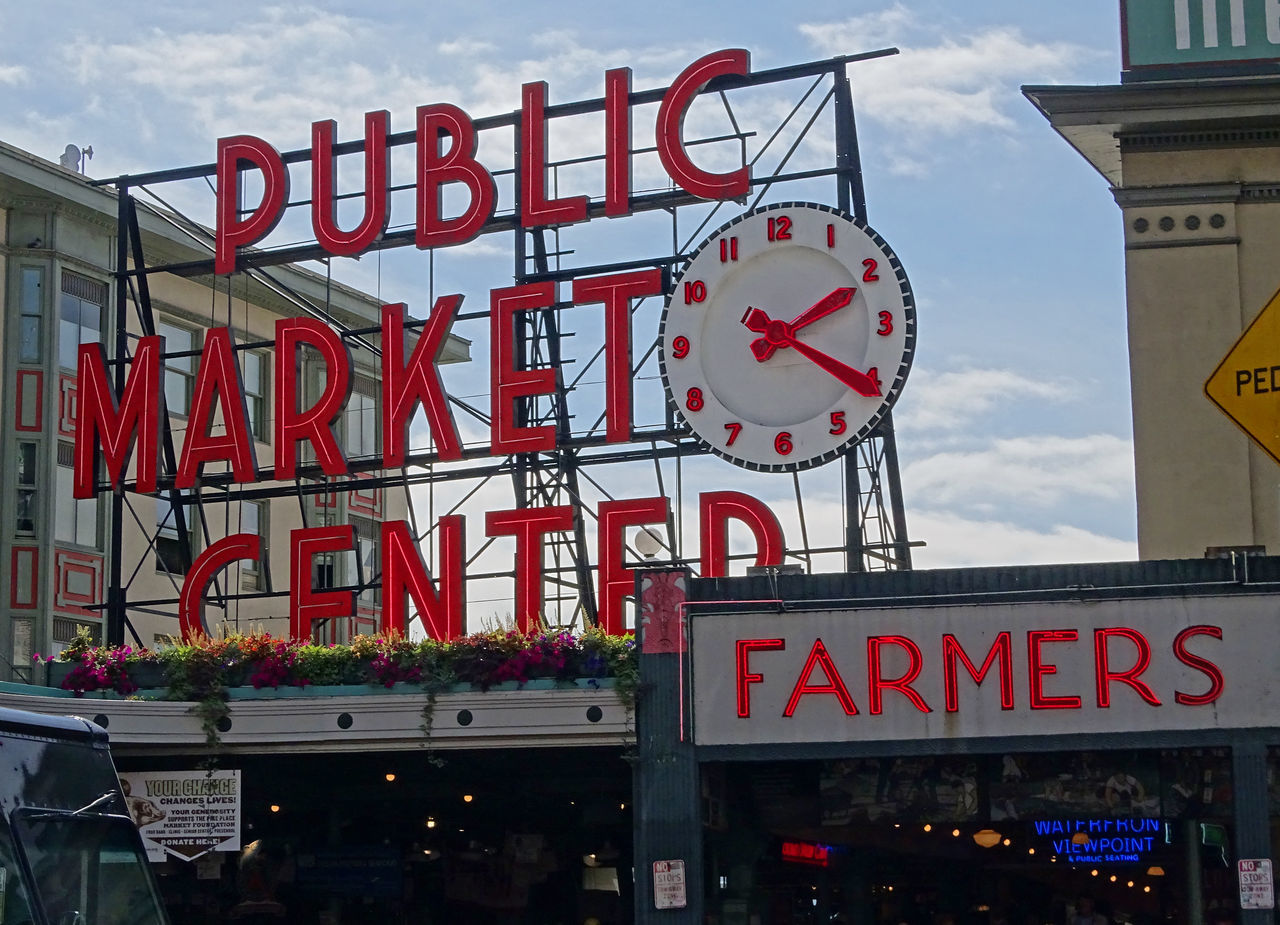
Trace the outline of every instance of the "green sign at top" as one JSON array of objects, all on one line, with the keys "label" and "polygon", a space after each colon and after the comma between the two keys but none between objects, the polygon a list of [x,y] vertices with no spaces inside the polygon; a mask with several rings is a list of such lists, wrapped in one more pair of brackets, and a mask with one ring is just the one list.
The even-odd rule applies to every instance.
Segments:
[{"label": "green sign at top", "polygon": [[1125,70],[1137,79],[1143,76],[1179,77],[1207,73],[1272,73],[1280,70],[1274,62],[1280,62],[1280,0],[1121,0],[1122,40]]}]

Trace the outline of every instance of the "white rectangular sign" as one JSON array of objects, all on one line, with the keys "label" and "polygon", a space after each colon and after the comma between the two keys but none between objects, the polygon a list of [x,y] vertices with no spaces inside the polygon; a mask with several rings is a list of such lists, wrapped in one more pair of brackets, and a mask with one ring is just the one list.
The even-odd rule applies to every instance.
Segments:
[{"label": "white rectangular sign", "polygon": [[682,859],[653,861],[653,881],[654,903],[656,909],[678,909],[687,907],[685,864]]},{"label": "white rectangular sign", "polygon": [[782,613],[694,614],[691,618],[695,739],[697,745],[734,745],[893,741],[1273,726],[1280,685],[1280,661],[1259,638],[1260,628],[1273,625],[1280,608],[1280,595],[1258,595],[1071,601]]},{"label": "white rectangular sign", "polygon": [[164,860],[165,854],[191,861],[211,851],[238,851],[240,847],[240,770],[170,771],[128,772],[120,775],[130,813],[139,829],[150,860]]},{"label": "white rectangular sign", "polygon": [[1270,859],[1241,859],[1237,861],[1239,883],[1240,903],[1242,909],[1274,909],[1274,889],[1272,863]]}]

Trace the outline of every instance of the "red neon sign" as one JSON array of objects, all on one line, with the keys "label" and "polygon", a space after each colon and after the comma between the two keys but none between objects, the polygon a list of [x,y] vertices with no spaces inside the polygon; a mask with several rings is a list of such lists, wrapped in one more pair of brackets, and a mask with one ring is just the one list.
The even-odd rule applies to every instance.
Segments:
[{"label": "red neon sign", "polygon": [[782,860],[812,866],[829,867],[830,848],[824,844],[795,841],[783,841],[781,850]]},{"label": "red neon sign", "polygon": [[[1083,710],[1082,696],[1045,693],[1045,679],[1058,673],[1058,665],[1046,662],[1046,644],[1078,642],[1080,634],[1076,629],[1026,630],[1026,661],[1015,666],[1011,631],[998,632],[981,666],[977,668],[952,633],[940,633],[935,646],[902,634],[866,636],[866,659],[854,665],[865,676],[869,698],[869,715],[878,716],[900,708],[885,708],[884,691],[900,694],[909,708],[927,714],[933,710],[917,690],[931,677],[935,684],[940,673],[948,714],[961,711],[957,662],[963,665],[974,686],[981,686],[996,666],[1000,709],[1012,711],[1015,668],[1027,676],[1031,689],[1030,710]],[[777,691],[776,704],[786,690],[790,692],[781,716],[791,719],[815,698],[833,698],[847,717],[860,714],[845,679],[849,666],[846,654],[837,658],[820,637],[814,638],[802,667],[797,671],[786,659],[786,638],[740,638],[733,641],[737,717],[752,718],[752,692]],[[1172,698],[1176,704],[1194,706],[1215,703],[1226,686],[1222,667],[1203,655],[1189,651],[1188,641],[1202,636],[1221,641],[1224,632],[1217,626],[1197,625],[1178,632],[1165,654],[1156,652],[1147,636],[1130,626],[1093,629],[1093,643],[1084,642],[1092,656],[1092,677],[1099,710],[1112,708],[1112,688],[1117,683],[1127,686],[1148,706],[1158,708],[1166,703],[1142,677],[1157,657],[1169,658],[1206,676],[1208,688],[1196,694],[1173,689]],[[891,646],[898,650],[895,663],[908,666],[896,677],[885,677],[884,650]],[[1123,640],[1134,655],[1125,660],[1129,667],[1116,669],[1121,646],[1110,647],[1113,640]]]},{"label": "red neon sign", "polygon": [[[464,111],[448,103],[420,107],[416,112],[415,243],[422,248],[460,244],[475,236],[495,214],[498,196],[491,172],[476,159],[477,143],[475,124]],[[221,276],[236,271],[239,251],[262,240],[277,226],[288,202],[289,169],[278,151],[263,138],[243,135],[220,139],[217,152],[215,272]],[[378,240],[390,221],[388,142],[390,115],[380,110],[365,114],[365,213],[355,228],[345,232],[336,224],[333,150],[337,125],[327,120],[314,122],[312,132],[312,222],[318,244],[333,256],[360,253]],[[683,120],[695,97],[715,78],[748,76],[751,56],[744,49],[727,49],[704,56],[686,67],[663,95],[656,118],[655,137],[659,160],[674,183],[690,194],[709,200],[742,198],[751,186],[749,164],[721,174],[697,167],[684,147]],[[523,86],[519,154],[520,173],[518,213],[524,228],[581,222],[588,219],[588,197],[581,194],[550,198],[547,191],[547,83],[530,81]],[[632,112],[629,69],[621,68],[605,72],[605,123],[603,145],[605,184],[604,215],[615,216],[630,214]],[[264,191],[260,203],[243,218],[240,213],[241,174],[249,169],[258,172]],[[441,209],[442,187],[460,183],[469,193],[469,204],[462,214],[446,220]]]}]

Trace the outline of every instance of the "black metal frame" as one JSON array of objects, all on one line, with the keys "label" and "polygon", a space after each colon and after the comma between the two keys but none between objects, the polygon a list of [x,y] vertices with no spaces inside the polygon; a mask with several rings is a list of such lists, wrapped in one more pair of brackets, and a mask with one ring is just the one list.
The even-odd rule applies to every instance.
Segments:
[{"label": "black metal frame", "polygon": [[[301,467],[294,483],[265,486],[234,486],[229,475],[209,474],[191,491],[174,490],[175,454],[167,415],[162,416],[164,462],[159,490],[169,495],[182,548],[189,551],[189,530],[184,505],[191,505],[208,538],[204,504],[294,496],[306,518],[306,495],[434,484],[462,479],[512,478],[518,507],[579,500],[595,466],[653,461],[662,490],[661,460],[706,454],[667,407],[664,426],[635,429],[628,447],[608,446],[597,424],[575,432],[568,394],[601,354],[592,357],[578,376],[566,382],[560,312],[563,305],[523,314],[516,335],[522,365],[556,369],[558,391],[550,402],[523,404],[516,414],[520,425],[551,424],[557,429],[556,451],[492,459],[486,446],[464,450],[465,468],[434,469],[435,453],[411,448],[403,470],[383,472],[378,458],[352,460],[350,478],[326,479],[316,467]],[[838,207],[866,221],[866,205],[848,64],[897,53],[893,48],[714,80],[704,93],[720,95],[734,132],[688,142],[692,145],[738,140],[746,154],[748,135],[739,128],[725,91],[813,77],[812,84],[756,157],[761,156],[827,79],[831,82],[795,141],[771,175],[752,178],[754,206],[776,185],[833,176]],[[115,186],[118,198],[114,365],[115,388],[122,391],[129,355],[128,310],[132,300],[143,334],[155,332],[148,279],[159,272],[188,277],[213,275],[213,259],[149,265],[144,258],[134,190],[142,190],[166,208],[154,214],[212,251],[211,232],[173,209],[149,188],[174,181],[203,179],[211,185],[217,165],[209,164],[95,181]],[[891,417],[886,417],[874,435],[844,458],[845,562],[848,571],[911,567]],[[496,213],[480,233],[514,232],[514,282],[559,281],[581,276],[640,268],[660,268],[668,291],[673,272],[697,244],[723,202],[715,205],[682,245],[678,219],[683,208],[707,204],[681,190],[632,194],[630,201],[633,212],[665,211],[671,216],[673,254],[592,266],[562,266],[560,260],[573,252],[559,249],[559,229],[520,229],[518,209]],[[366,337],[379,328],[346,328],[321,305],[296,293],[269,273],[271,266],[326,257],[317,244],[259,248],[239,255],[236,267],[291,299],[301,312],[325,320],[353,345],[378,353]],[[572,535],[551,543],[555,565],[546,569],[547,580],[557,587],[560,606],[572,603],[571,622],[597,623],[584,518],[578,517]],[[123,522],[127,501],[122,489],[113,492],[105,630],[108,643],[123,643],[130,608],[159,614],[178,597],[130,602],[123,572]],[[783,172],[793,153],[831,101],[834,114],[835,163],[818,169]],[[547,120],[604,111],[603,98],[545,107]],[[519,111],[475,120],[476,131],[520,128]],[[413,229],[391,229],[370,250],[414,244]],[[218,602],[282,596],[285,592],[226,593],[214,586]],[[632,92],[631,105],[658,102],[666,89]],[[679,554],[678,529],[667,524],[671,562],[689,562]],[[389,148],[417,142],[414,131],[388,135]],[[453,396],[454,406],[487,423],[486,413]],[[283,153],[286,165],[309,160],[310,148]],[[335,144],[335,154],[362,152],[363,140]],[[793,552],[805,564],[831,548],[811,548]],[[510,173],[519,202],[519,147]],[[459,320],[488,318],[488,309],[460,314]],[[377,586],[381,576],[362,575],[359,587]],[[656,349],[656,339],[633,366],[637,370]],[[589,202],[590,217],[604,214],[602,201]],[[238,344],[236,350],[269,346],[267,342]],[[552,169],[597,158],[551,163]],[[285,209],[309,205],[309,199],[286,203]],[[166,353],[166,359],[199,353]],[[674,508],[681,508],[678,483]]]}]

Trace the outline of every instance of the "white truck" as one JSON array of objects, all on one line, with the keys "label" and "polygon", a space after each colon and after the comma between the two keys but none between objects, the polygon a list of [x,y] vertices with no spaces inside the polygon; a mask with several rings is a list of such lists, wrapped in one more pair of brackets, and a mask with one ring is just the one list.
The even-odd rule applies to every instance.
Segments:
[{"label": "white truck", "polygon": [[0,707],[0,925],[170,925],[136,828],[130,817],[109,749],[106,730],[82,718],[47,716]]}]

